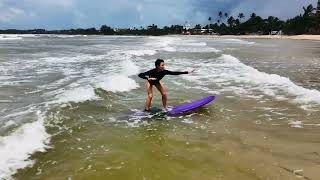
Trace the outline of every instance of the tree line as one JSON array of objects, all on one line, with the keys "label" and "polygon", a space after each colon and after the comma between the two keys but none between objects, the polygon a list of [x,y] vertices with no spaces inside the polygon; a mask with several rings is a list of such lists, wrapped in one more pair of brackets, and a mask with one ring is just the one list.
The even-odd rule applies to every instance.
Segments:
[{"label": "tree line", "polygon": [[177,25],[165,26],[161,28],[154,24],[145,27],[116,29],[106,25],[102,25],[99,29],[93,28],[81,29],[83,28],[63,30],[47,30],[43,29],[21,30],[14,29],[0,30],[0,34],[56,34],[79,35],[158,35],[181,34],[187,31],[193,34],[208,34],[212,32],[222,35],[233,35],[256,34],[268,34],[272,31],[281,31],[285,34],[289,35],[310,34],[320,34],[320,14],[312,4],[303,8],[303,14],[300,14],[293,18],[284,21],[279,19],[278,17],[270,16],[264,19],[255,13],[250,14],[247,20],[245,20],[246,16],[244,13],[239,13],[237,17],[229,16],[229,13],[221,11],[217,13],[217,20],[214,24],[211,17],[208,18],[208,24],[202,27],[199,23],[194,27],[187,30],[183,25]]},{"label": "tree line", "polygon": [[[285,34],[289,35],[310,34],[320,34],[320,14],[318,10],[311,4],[306,7],[303,7],[303,14],[300,14],[293,18],[289,19],[285,21],[281,20],[277,17],[273,16],[270,16],[264,19],[253,12],[246,21],[242,21],[245,17],[245,13],[239,13],[237,18],[228,15],[228,13],[224,13],[220,11],[218,14],[218,20],[215,24],[210,23],[203,28],[208,29],[212,29],[213,31],[223,35],[228,34],[236,35],[249,34],[268,34],[272,31],[281,31]],[[209,17],[207,21],[211,22],[211,17]]]}]

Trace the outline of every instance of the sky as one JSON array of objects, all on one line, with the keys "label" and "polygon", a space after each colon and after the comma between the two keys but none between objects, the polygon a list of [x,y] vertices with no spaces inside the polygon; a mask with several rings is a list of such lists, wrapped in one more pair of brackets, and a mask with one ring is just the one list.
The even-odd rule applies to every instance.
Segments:
[{"label": "sky", "polygon": [[161,27],[167,25],[178,24],[183,25],[186,21],[193,26],[197,24],[208,24],[208,17],[211,17],[213,22],[217,20],[219,11],[225,12],[236,17],[241,12],[245,14],[247,19],[253,11],[261,17],[275,16],[285,20],[304,12],[302,7],[311,4],[316,7],[318,0],[89,0],[0,0],[0,29],[27,29],[42,28],[50,30],[57,29],[82,28],[89,28],[93,27],[98,28],[104,24],[115,28],[144,27],[155,24]]}]

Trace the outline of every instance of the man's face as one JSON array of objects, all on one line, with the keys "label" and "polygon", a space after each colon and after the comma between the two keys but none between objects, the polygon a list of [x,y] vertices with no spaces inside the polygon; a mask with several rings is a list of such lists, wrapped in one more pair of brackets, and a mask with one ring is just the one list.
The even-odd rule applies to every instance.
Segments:
[{"label": "man's face", "polygon": [[161,62],[159,66],[159,69],[163,71],[165,69],[165,65],[164,62]]}]

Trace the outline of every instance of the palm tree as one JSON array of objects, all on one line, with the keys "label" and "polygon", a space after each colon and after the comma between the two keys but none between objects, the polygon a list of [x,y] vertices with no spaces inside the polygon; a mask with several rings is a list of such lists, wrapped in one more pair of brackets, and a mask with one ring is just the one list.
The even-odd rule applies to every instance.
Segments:
[{"label": "palm tree", "polygon": [[230,27],[233,27],[235,24],[235,20],[232,15],[231,17],[229,17],[227,21]]},{"label": "palm tree", "polygon": [[202,28],[200,24],[198,24],[193,28],[196,29],[201,29]]},{"label": "palm tree", "polygon": [[309,16],[313,16],[313,11],[317,10],[315,9],[317,8],[314,8],[312,4],[311,4],[306,7],[308,8],[303,7],[304,13],[303,15],[304,17]]},{"label": "palm tree", "polygon": [[227,12],[224,14],[225,16],[226,19],[228,17],[228,13]]},{"label": "palm tree", "polygon": [[209,25],[207,26],[207,30],[209,33],[209,29],[211,28],[212,21],[211,23],[211,17],[209,17],[208,20],[209,21]]},{"label": "palm tree", "polygon": [[239,26],[240,24],[240,20],[238,19],[237,18],[234,22],[236,26]]},{"label": "palm tree", "polygon": [[219,11],[219,14],[218,14],[221,19],[223,15],[222,11]]},{"label": "palm tree", "polygon": [[256,16],[255,12],[254,14],[253,12],[250,17],[253,18],[257,17]]},{"label": "palm tree", "polygon": [[245,18],[244,13],[239,13],[238,18],[239,16],[240,20],[244,18],[244,16]]}]

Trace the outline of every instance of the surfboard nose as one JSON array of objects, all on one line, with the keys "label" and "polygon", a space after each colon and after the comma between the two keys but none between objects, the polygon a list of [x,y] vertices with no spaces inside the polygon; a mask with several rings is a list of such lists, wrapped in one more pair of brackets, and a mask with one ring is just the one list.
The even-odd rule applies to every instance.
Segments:
[{"label": "surfboard nose", "polygon": [[207,97],[206,97],[202,99],[193,101],[189,103],[183,104],[178,106],[174,106],[169,112],[169,114],[173,115],[183,113],[200,107],[205,105],[209,103],[215,99],[215,96],[209,96]]}]

